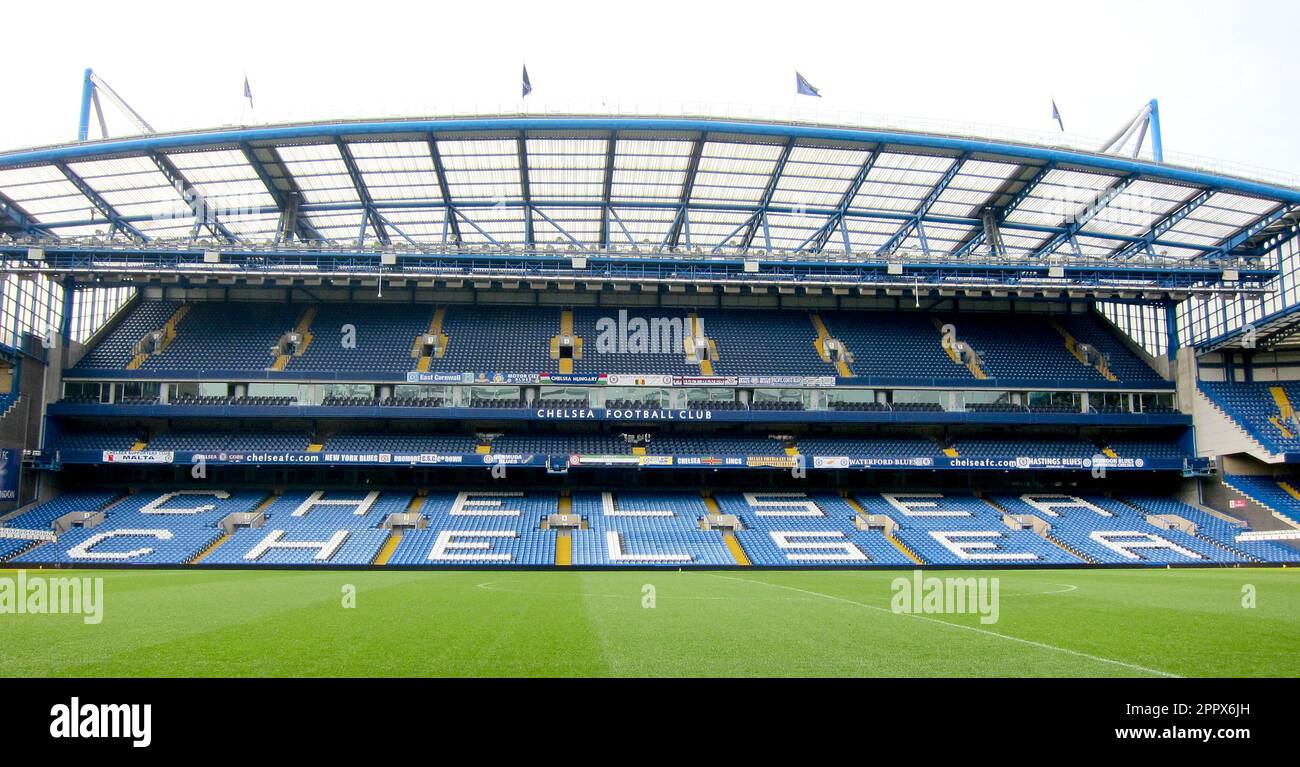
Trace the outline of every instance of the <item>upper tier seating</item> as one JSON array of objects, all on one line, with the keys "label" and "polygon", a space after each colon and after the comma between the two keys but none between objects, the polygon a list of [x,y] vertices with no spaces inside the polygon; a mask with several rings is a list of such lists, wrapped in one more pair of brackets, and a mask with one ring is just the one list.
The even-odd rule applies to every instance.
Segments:
[{"label": "upper tier seating", "polygon": [[[444,357],[430,359],[430,371],[491,373],[495,372],[538,373],[557,370],[557,362],[550,358],[550,341],[560,330],[560,314],[558,309],[536,307],[450,305],[447,310],[442,329],[449,341]],[[414,369],[414,361],[408,359],[409,369]]]},{"label": "upper tier seating", "polygon": [[[1103,448],[1084,438],[1021,436],[954,436],[950,442],[960,458],[976,460],[1012,460],[1024,457],[1046,459],[1091,459],[1103,454]],[[311,441],[305,432],[225,432],[206,430],[160,431],[147,440],[146,449],[188,452],[236,451],[251,452],[297,452],[306,450]],[[449,432],[376,431],[368,430],[331,433],[323,442],[326,452],[359,453],[387,452],[474,454],[479,441],[474,435]],[[805,456],[839,456],[901,460],[939,458],[944,454],[938,442],[920,437],[882,435],[796,435],[792,445]],[[761,434],[702,434],[661,432],[652,434],[644,446],[649,455],[721,455],[786,456],[786,443]],[[552,455],[581,454],[631,454],[632,446],[617,433],[540,433],[517,431],[503,433],[490,443],[492,453]],[[58,450],[127,451],[142,437],[133,431],[75,431],[64,434],[55,445]],[[1119,438],[1104,442],[1121,458],[1182,459],[1189,457],[1173,440]]]},{"label": "upper tier seating", "polygon": [[835,436],[833,437],[802,437],[797,440],[799,451],[805,455],[824,456],[846,456],[868,458],[882,458],[903,460],[913,458],[933,459],[943,455],[936,443],[928,439],[909,437],[865,437]]},{"label": "upper tier seating", "polygon": [[[699,373],[699,367],[686,364],[683,343],[690,335],[689,313],[684,310],[644,310],[608,308],[577,308],[573,310],[574,334],[583,340],[582,357],[574,360],[574,373],[618,373],[660,375],[693,375]],[[630,344],[641,343],[640,337],[631,335],[637,320],[645,322],[644,351]],[[608,337],[612,345],[612,351],[601,343],[603,329],[613,334]],[[626,311],[626,324],[619,325],[620,313]],[[614,322],[612,331],[607,329],[610,319]],[[557,323],[553,335],[560,331]]]},{"label": "upper tier seating", "polygon": [[[176,337],[165,350],[145,359],[140,369],[154,372],[265,371],[276,361],[272,348],[312,307],[316,312],[310,326],[311,340],[299,356],[290,356],[284,372],[305,374],[348,372],[393,377],[415,369],[421,360],[410,355],[418,337],[429,330],[439,308],[446,309],[439,330],[448,340],[443,354],[427,360],[431,373],[556,373],[560,361],[551,357],[551,343],[563,327],[561,308],[539,306],[348,303],[195,302],[178,325]],[[1083,386],[1104,382],[1099,372],[1073,358],[1051,320],[1042,315],[966,313],[936,316],[925,312],[829,311],[820,313],[829,333],[843,342],[854,357],[850,367],[855,375],[900,383],[931,382],[962,386],[974,380],[973,373],[947,356],[935,320],[954,322],[958,335],[981,354],[987,377]],[[817,333],[807,310],[699,309],[703,335],[715,342],[717,357],[711,364],[715,375],[834,376],[836,367],[820,358],[814,344]],[[602,349],[598,324],[603,317],[612,320],[621,344],[627,325],[618,326],[619,307],[573,308],[574,333],[583,339],[583,355],[572,364],[575,373],[642,373],[650,375],[698,375],[701,367],[687,363],[680,342],[690,331],[688,308],[627,309],[627,320],[671,320],[669,332],[655,334],[648,351]],[[77,369],[124,369],[135,345],[146,333],[161,328],[180,305],[174,302],[141,301],[77,364]],[[1071,315],[1055,319],[1078,339],[1103,351],[1121,384],[1168,389],[1168,385],[1095,317]],[[346,325],[355,326],[355,346],[343,346]]]},{"label": "upper tier seating", "polygon": [[325,452],[358,453],[386,452],[473,454],[478,443],[474,436],[450,433],[442,434],[435,433],[421,434],[390,432],[344,433],[332,435],[324,441]]},{"label": "upper tier seating", "polygon": [[1040,380],[1046,377],[1065,382],[1099,383],[1105,380],[1098,371],[1081,363],[1066,349],[1064,337],[1042,315],[1001,315],[969,313],[946,316],[945,320],[954,326],[956,338],[970,345],[979,354],[983,370],[989,378],[1016,380]]},{"label": "upper tier seating", "polygon": [[122,451],[130,450],[140,437],[139,433],[127,430],[107,430],[105,431],[72,431],[62,434],[53,445],[53,449],[60,450]]},{"label": "upper tier seating", "polygon": [[1075,315],[1057,317],[1057,322],[1079,342],[1089,344],[1101,352],[1107,359],[1109,369],[1120,381],[1135,387],[1168,387],[1169,383],[1110,331],[1108,322],[1093,315]]},{"label": "upper tier seating", "polygon": [[142,301],[128,309],[122,319],[110,330],[82,357],[75,367],[79,369],[124,369],[134,356],[134,349],[147,333],[161,329],[180,306],[180,302],[168,301]]},{"label": "upper tier seating", "polygon": [[1054,439],[982,438],[962,438],[953,442],[961,458],[982,459],[1001,459],[1019,457],[1089,459],[1102,453],[1095,445],[1085,440]]},{"label": "upper tier seating", "polygon": [[761,437],[719,435],[715,436],[701,436],[670,434],[654,435],[646,445],[646,450],[649,455],[725,455],[779,456],[785,454],[783,444],[777,440]]},{"label": "upper tier seating", "polygon": [[715,341],[718,359],[712,362],[714,373],[720,375],[744,375],[751,374],[802,376],[836,375],[835,367],[820,358],[814,345],[817,334],[808,313],[794,311],[728,310],[709,310],[699,312],[705,336]]},{"label": "upper tier seating", "polygon": [[596,454],[630,454],[630,444],[617,435],[586,434],[559,435],[553,434],[504,434],[491,442],[491,453],[518,454],[544,454],[557,455],[569,453]]},{"label": "upper tier seating", "polygon": [[[410,356],[417,337],[428,330],[434,309],[428,305],[406,304],[339,304],[325,303],[317,306],[317,312],[311,324],[312,340],[300,356],[292,357],[285,369],[291,371],[342,371],[400,373],[416,369],[416,360]],[[354,343],[345,346],[345,339]]]},{"label": "upper tier seating", "polygon": [[148,357],[141,366],[141,370],[158,371],[263,371],[271,366],[275,358],[270,350],[284,334],[293,328],[304,308],[300,305],[276,303],[212,303],[200,302],[193,305],[177,326],[176,337],[164,351]]},{"label": "upper tier seating", "polygon": [[1180,459],[1190,458],[1189,454],[1173,440],[1142,439],[1122,437],[1107,439],[1105,444],[1120,457],[1134,457]]},{"label": "upper tier seating", "polygon": [[[1293,421],[1282,420],[1278,405],[1271,392],[1272,387],[1280,387],[1285,393],[1293,406],[1300,404],[1300,382],[1244,383],[1209,382],[1203,381],[1198,384],[1200,388],[1220,409],[1267,449],[1275,453],[1300,452],[1300,425]],[[1276,424],[1269,420],[1276,416],[1290,435],[1285,434]]]},{"label": "upper tier seating", "polygon": [[930,315],[922,313],[842,312],[823,312],[821,316],[832,336],[844,342],[854,356],[851,366],[855,374],[886,379],[946,379],[966,382],[975,377],[964,367],[953,362],[941,346],[941,335],[934,325]]},{"label": "upper tier seating", "polygon": [[148,449],[187,452],[226,451],[257,452],[300,452],[306,450],[309,442],[308,436],[304,433],[230,433],[199,431],[178,431],[158,433],[148,441]]}]

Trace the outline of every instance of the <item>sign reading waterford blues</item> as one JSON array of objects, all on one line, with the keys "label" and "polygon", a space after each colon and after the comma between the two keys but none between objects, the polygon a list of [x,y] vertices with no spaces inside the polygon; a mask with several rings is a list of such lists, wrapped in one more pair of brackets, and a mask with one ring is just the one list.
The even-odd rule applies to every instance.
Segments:
[{"label": "sign reading waterford blues", "polygon": [[12,501],[17,500],[18,496],[21,465],[21,450],[7,449],[0,449],[0,501]]}]

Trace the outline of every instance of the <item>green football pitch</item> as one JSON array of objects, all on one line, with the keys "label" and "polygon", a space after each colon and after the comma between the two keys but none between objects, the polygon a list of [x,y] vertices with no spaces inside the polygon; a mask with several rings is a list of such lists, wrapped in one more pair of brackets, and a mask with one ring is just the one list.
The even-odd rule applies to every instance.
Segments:
[{"label": "green football pitch", "polygon": [[[419,571],[27,571],[26,577],[104,577],[103,621],[88,625],[83,616],[0,612],[0,675],[17,676],[1300,676],[1300,569],[1267,569],[929,572],[934,577],[997,577],[997,621],[983,624],[978,614],[895,613],[894,579],[911,573],[824,571],[619,572]],[[0,571],[16,584],[17,571]]]}]

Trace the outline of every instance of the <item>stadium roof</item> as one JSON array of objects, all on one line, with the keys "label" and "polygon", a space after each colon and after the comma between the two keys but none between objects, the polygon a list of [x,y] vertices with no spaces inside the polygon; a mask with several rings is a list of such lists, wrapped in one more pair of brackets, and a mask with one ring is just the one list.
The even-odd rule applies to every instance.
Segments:
[{"label": "stadium roof", "polygon": [[322,250],[496,251],[562,249],[847,262],[890,257],[947,262],[1071,263],[1161,270],[1253,265],[1298,231],[1300,189],[1111,155],[952,136],[814,125],[694,118],[549,116],[331,122],[165,134],[0,153],[0,227],[14,243],[42,242],[47,248],[116,245],[146,250],[182,249],[199,241],[218,247],[310,245]]}]

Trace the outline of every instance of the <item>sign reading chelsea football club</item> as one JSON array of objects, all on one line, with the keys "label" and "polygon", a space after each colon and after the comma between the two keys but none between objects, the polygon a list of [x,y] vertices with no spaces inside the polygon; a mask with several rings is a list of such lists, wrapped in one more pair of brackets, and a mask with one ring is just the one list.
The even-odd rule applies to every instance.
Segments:
[{"label": "sign reading chelsea football club", "polygon": [[534,410],[536,418],[546,420],[599,420],[670,421],[676,422],[687,421],[707,421],[713,418],[712,411],[697,409],[667,409],[613,408],[604,409],[592,408],[549,408],[541,407]]}]

